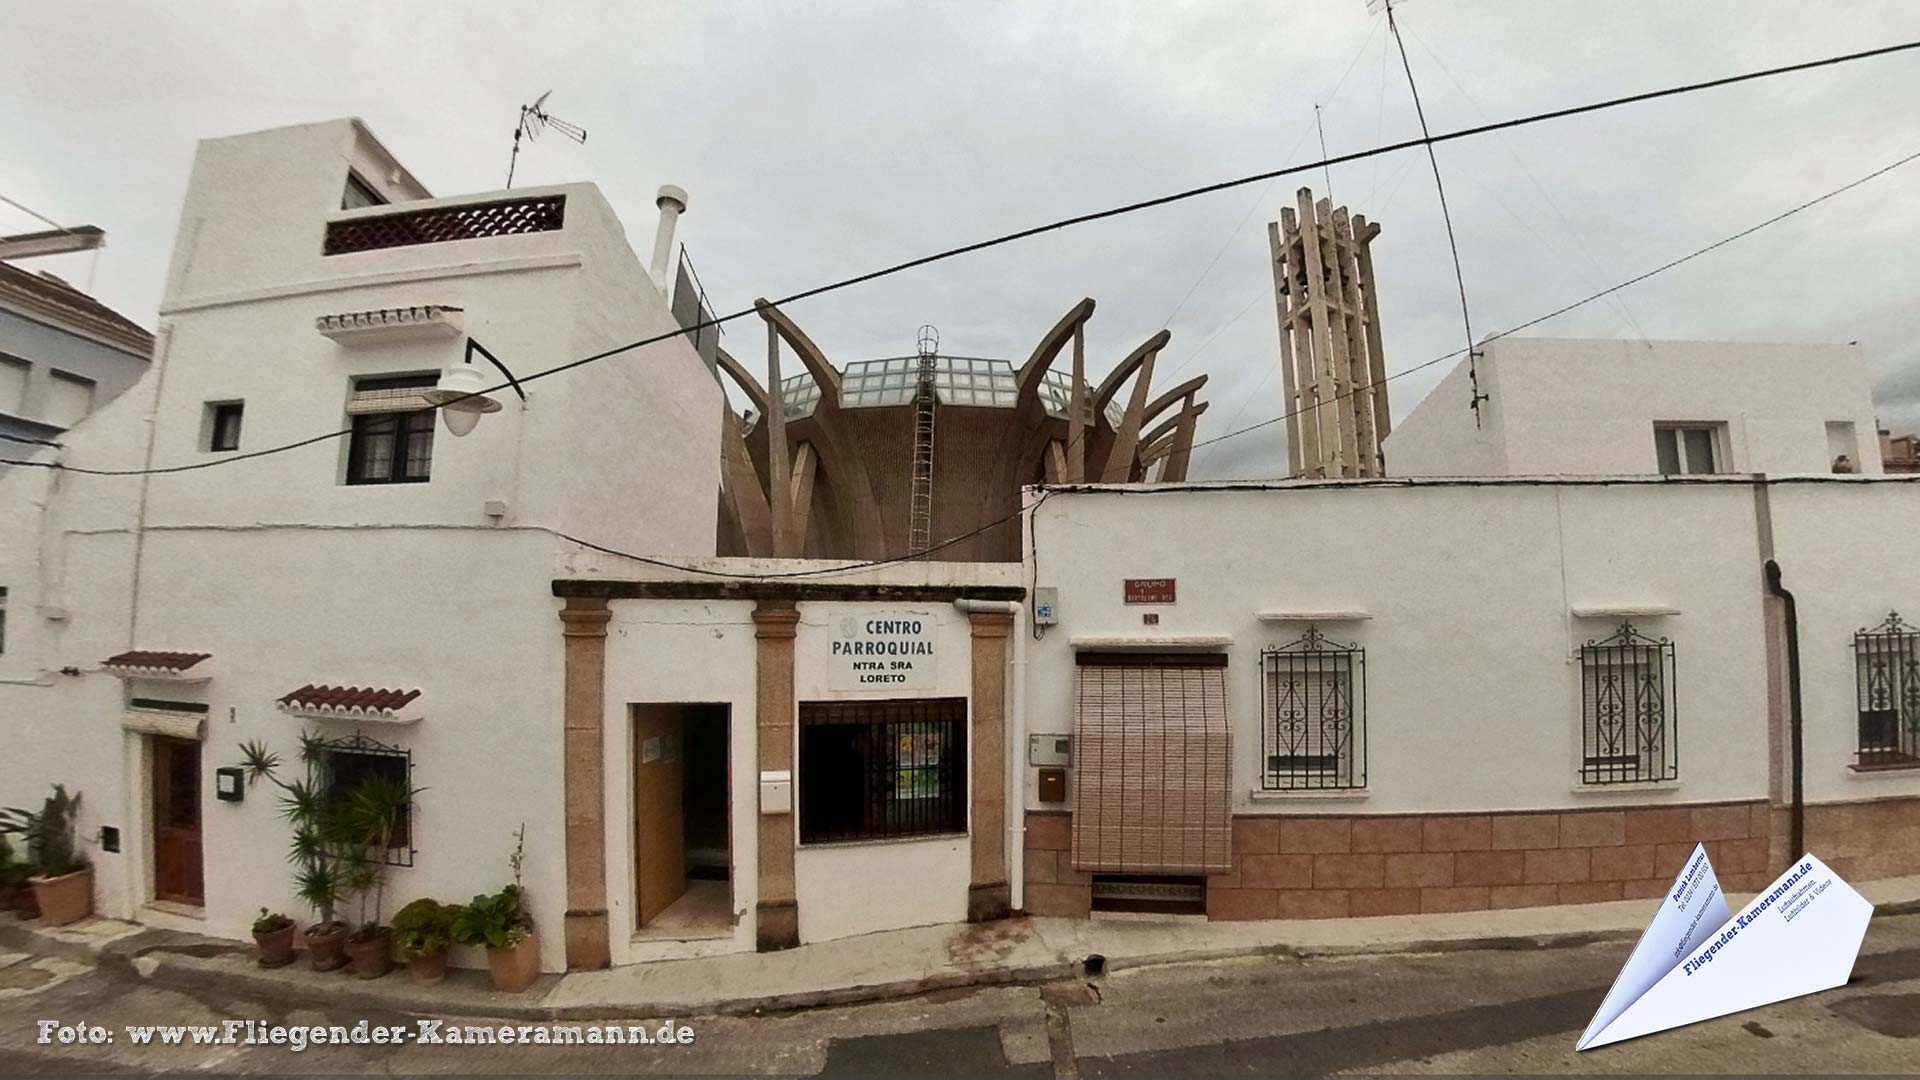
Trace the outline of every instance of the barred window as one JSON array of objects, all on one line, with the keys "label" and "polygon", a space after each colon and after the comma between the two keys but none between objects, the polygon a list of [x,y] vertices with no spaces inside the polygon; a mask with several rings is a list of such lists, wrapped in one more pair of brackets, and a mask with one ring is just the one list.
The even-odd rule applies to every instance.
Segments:
[{"label": "barred window", "polygon": [[1296,642],[1263,650],[1261,671],[1262,731],[1262,789],[1274,791],[1360,789],[1366,785],[1365,702],[1365,649],[1333,643],[1312,626]]},{"label": "barred window", "polygon": [[798,792],[802,843],[852,841],[966,832],[967,704],[964,698],[805,702],[800,707]]},{"label": "barred window", "polygon": [[1920,767],[1920,629],[1904,623],[1895,611],[1878,627],[1858,630],[1854,640],[1857,683],[1858,730],[1857,761],[1861,767]]},{"label": "barred window", "polygon": [[[318,741],[318,781],[326,797],[335,800],[348,799],[364,784],[375,779],[411,788],[411,752],[362,735],[355,735],[344,738]],[[410,802],[399,816],[388,849],[380,860],[388,865],[412,867],[416,853],[412,831],[414,807]]]},{"label": "barred window", "polygon": [[1677,779],[1677,718],[1675,704],[1675,650],[1671,641],[1644,636],[1624,622],[1618,631],[1606,639],[1588,642],[1580,651],[1582,687],[1582,783],[1594,785],[1671,780]]}]

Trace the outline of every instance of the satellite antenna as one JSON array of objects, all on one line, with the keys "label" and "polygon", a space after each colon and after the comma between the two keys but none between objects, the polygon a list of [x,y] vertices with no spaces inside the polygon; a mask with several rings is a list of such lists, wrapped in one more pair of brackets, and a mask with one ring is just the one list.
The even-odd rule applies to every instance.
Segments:
[{"label": "satellite antenna", "polygon": [[510,190],[523,135],[529,141],[536,140],[540,133],[549,128],[577,144],[584,144],[587,134],[585,129],[551,115],[544,110],[544,104],[553,91],[543,92],[532,104],[521,106],[519,119],[514,135],[506,186]]}]

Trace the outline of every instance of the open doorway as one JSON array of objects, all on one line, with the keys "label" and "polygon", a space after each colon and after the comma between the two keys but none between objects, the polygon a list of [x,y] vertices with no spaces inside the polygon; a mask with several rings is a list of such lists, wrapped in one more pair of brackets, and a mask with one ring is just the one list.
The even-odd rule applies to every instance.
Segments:
[{"label": "open doorway", "polygon": [[733,923],[729,750],[730,708],[724,704],[634,704],[633,715],[635,898],[637,933],[651,937],[701,936],[731,930]]}]

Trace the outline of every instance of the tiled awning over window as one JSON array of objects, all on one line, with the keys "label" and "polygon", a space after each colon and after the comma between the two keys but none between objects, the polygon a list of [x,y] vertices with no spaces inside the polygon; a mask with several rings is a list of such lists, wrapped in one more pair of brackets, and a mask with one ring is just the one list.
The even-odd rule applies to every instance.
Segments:
[{"label": "tiled awning over window", "polygon": [[330,719],[372,720],[399,723],[412,723],[421,718],[417,710],[409,708],[422,695],[419,689],[395,689],[308,684],[278,699],[280,710],[293,715]]},{"label": "tiled awning over window", "polygon": [[124,677],[153,678],[197,678],[206,675],[206,668],[198,666],[211,658],[211,654],[194,652],[146,650],[131,650],[108,658],[102,662],[104,668],[111,673]]}]

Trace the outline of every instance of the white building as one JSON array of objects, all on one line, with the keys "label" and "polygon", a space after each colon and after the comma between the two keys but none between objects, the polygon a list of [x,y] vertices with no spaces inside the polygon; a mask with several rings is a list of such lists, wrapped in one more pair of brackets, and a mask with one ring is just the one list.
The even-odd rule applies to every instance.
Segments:
[{"label": "white building", "polygon": [[[291,760],[302,728],[339,741],[345,769],[409,766],[422,796],[393,885],[397,895],[461,899],[502,885],[515,827],[527,824],[527,876],[549,968],[562,964],[561,648],[550,583],[564,533],[664,555],[713,551],[722,392],[694,351],[679,337],[495,396],[505,407],[453,438],[417,396],[477,340],[518,376],[678,327],[598,189],[582,184],[435,200],[357,121],[336,121],[206,141],[197,153],[162,309],[153,371],[43,455],[69,471],[17,468],[0,480],[0,585],[8,590],[0,668],[0,785],[6,805],[33,805],[54,780],[86,793],[87,829],[117,828],[120,852],[94,851],[101,911],[163,925],[242,937],[257,907],[293,908],[285,860],[286,831],[264,785],[239,804],[214,800],[213,769],[238,763],[240,742],[258,738]],[[330,686],[394,691],[364,699],[400,709],[330,716]],[[300,449],[204,470],[196,467],[318,435]],[[146,477],[91,474],[153,466],[191,469]],[[370,760],[348,757],[355,734],[378,740]],[[155,805],[178,807],[174,822],[154,821]]]},{"label": "white building", "polygon": [[1466,363],[1461,363],[1395,428],[1383,447],[1390,476],[1470,476],[1882,472],[1868,368],[1857,346],[1618,340],[1557,340],[1511,337],[1488,342],[1477,362],[1480,391],[1487,396],[1476,419]]},{"label": "white building", "polygon": [[[0,478],[0,586],[8,589],[0,684],[0,805],[30,805],[56,780],[83,792],[103,913],[238,938],[259,906],[298,910],[285,869],[286,829],[266,788],[220,800],[212,778],[255,739],[290,757],[302,730],[324,737],[334,777],[405,770],[419,790],[388,895],[459,900],[503,885],[514,829],[526,825],[526,878],[548,971],[793,945],[901,926],[1109,908],[1243,918],[1388,914],[1651,896],[1695,839],[1705,840],[1729,889],[1754,888],[1805,845],[1856,879],[1920,872],[1920,635],[1888,611],[1920,612],[1920,580],[1889,537],[1920,527],[1920,501],[1862,440],[1859,476],[1832,475],[1828,425],[1873,429],[1853,351],[1744,349],[1761,360],[1679,363],[1724,347],[1581,343],[1502,342],[1481,368],[1492,398],[1488,427],[1475,432],[1456,373],[1387,442],[1392,473],[1474,478],[1086,486],[1030,492],[1024,563],[843,563],[714,557],[723,410],[714,373],[680,336],[491,394],[502,408],[455,437],[420,395],[467,361],[521,377],[681,326],[597,189],[581,184],[434,200],[357,122],[341,121],[209,141],[196,158],[150,375],[41,458]],[[1712,476],[1654,477],[1666,424],[1712,425]],[[1660,358],[1690,372],[1685,396],[1623,378]]]}]

